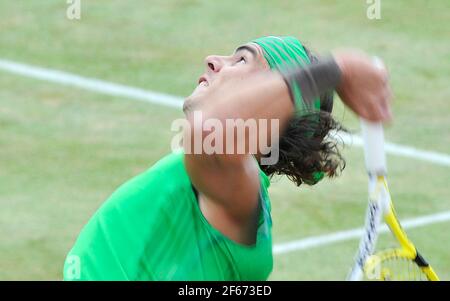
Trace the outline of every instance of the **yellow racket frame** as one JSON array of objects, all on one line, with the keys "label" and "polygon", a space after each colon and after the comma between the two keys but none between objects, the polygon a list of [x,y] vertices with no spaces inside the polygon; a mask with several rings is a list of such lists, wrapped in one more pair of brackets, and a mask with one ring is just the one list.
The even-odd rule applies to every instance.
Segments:
[{"label": "yellow racket frame", "polygon": [[[389,260],[404,259],[414,262],[429,281],[439,281],[439,278],[433,269],[417,251],[413,243],[409,240],[396,215],[394,207],[391,200],[387,183],[385,176],[378,176],[377,179],[378,185],[382,185],[390,196],[386,199],[390,202],[386,205],[384,216],[384,220],[399,243],[401,247],[400,248],[384,250],[368,257],[364,266],[364,275],[373,275],[373,271],[381,264]],[[381,271],[380,280],[385,280],[384,278],[383,271]]]}]

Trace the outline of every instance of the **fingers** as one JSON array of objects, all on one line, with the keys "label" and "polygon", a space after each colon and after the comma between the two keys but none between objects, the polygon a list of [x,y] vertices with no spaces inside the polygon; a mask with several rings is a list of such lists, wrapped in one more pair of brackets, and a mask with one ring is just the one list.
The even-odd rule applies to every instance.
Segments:
[{"label": "fingers", "polygon": [[391,121],[392,119],[391,102],[392,96],[392,92],[389,85],[386,85],[384,92],[382,96],[381,104],[383,113],[383,121]]},{"label": "fingers", "polygon": [[[368,107],[366,111],[369,115],[367,119],[373,121],[377,121],[386,122],[391,121],[392,117],[392,113],[390,107],[390,94],[389,89],[385,89],[387,90],[382,92],[378,96],[374,97],[373,102]],[[367,118],[364,115],[363,117]]]},{"label": "fingers", "polygon": [[366,96],[367,102],[366,100],[365,105],[360,107],[357,113],[362,117],[371,121],[376,122],[380,121],[383,122],[387,122],[391,121],[392,117],[392,113],[390,107],[392,93],[390,88],[388,84],[382,84],[382,86],[374,89],[371,94]]},{"label": "fingers", "polygon": [[369,104],[371,105],[367,105],[365,109],[363,109],[360,113],[361,117],[374,122],[383,121],[385,117],[385,112],[382,106],[381,107],[380,99],[376,98],[374,98],[374,100]]},{"label": "fingers", "polygon": [[386,70],[384,70],[383,79],[382,77],[383,82],[383,86],[380,93],[380,98],[379,103],[381,110],[382,115],[381,117],[383,122],[390,121],[392,118],[391,106],[392,92],[389,83],[389,78],[388,74]]},{"label": "fingers", "polygon": [[378,72],[378,77],[381,83],[382,87],[378,90],[378,94],[377,100],[375,105],[373,117],[377,121],[381,121],[386,122],[392,120],[392,113],[390,107],[391,100],[392,94],[389,83],[389,74],[387,70],[385,65],[381,59],[375,58],[373,62]]}]

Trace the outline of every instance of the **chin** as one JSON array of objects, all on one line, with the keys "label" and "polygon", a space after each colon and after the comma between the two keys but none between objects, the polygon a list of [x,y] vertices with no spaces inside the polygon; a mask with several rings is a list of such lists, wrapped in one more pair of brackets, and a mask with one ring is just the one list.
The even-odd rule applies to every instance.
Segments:
[{"label": "chin", "polygon": [[193,106],[195,102],[193,95],[191,94],[190,96],[186,97],[184,102],[183,105],[183,111],[185,114],[191,111]]},{"label": "chin", "polygon": [[193,107],[195,107],[195,104],[200,102],[203,97],[204,99],[204,92],[206,91],[199,89],[195,89],[191,95],[185,98],[185,100],[183,104],[183,110],[185,113],[189,111],[192,111]]}]

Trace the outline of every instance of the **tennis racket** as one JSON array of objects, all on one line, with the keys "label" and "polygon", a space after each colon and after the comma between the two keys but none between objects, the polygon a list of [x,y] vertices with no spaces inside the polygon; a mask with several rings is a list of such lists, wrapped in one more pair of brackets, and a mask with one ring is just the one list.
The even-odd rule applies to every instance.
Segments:
[{"label": "tennis racket", "polygon": [[[347,278],[349,280],[394,280],[417,281],[421,280],[438,281],[438,277],[432,268],[417,250],[413,243],[409,240],[396,215],[388,187],[387,178],[387,168],[384,147],[384,135],[382,123],[374,123],[361,119],[361,127],[364,146],[365,162],[369,178],[368,188],[369,196],[369,202],[366,214],[365,226],[353,267]],[[378,230],[383,218],[400,247],[385,250],[374,253],[378,234]],[[374,64],[383,64],[380,60],[376,59]]]}]

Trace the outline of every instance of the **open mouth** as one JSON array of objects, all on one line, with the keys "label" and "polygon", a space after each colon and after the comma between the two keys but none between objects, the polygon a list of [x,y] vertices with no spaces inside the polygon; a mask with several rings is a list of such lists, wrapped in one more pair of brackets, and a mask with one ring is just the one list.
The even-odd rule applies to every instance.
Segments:
[{"label": "open mouth", "polygon": [[209,87],[209,84],[207,80],[204,76],[203,76],[199,78],[198,83],[199,85],[207,87],[208,85]]}]

